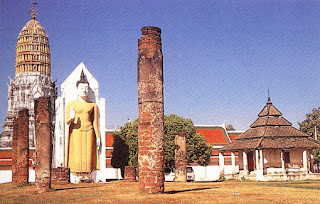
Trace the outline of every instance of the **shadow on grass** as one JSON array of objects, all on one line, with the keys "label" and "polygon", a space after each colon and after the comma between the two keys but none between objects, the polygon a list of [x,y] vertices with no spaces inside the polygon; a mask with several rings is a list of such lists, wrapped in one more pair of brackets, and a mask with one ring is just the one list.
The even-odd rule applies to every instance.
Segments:
[{"label": "shadow on grass", "polygon": [[60,188],[55,188],[54,191],[70,190],[78,189],[91,188],[95,188],[99,186],[77,186],[79,187],[74,186],[76,187],[72,187]]},{"label": "shadow on grass", "polygon": [[[198,191],[203,190],[214,189],[212,188],[207,187],[205,188],[199,188],[189,189],[183,190],[169,191],[163,193],[165,194],[175,194],[180,193],[194,191]],[[219,187],[215,187],[213,188],[217,188]]]}]

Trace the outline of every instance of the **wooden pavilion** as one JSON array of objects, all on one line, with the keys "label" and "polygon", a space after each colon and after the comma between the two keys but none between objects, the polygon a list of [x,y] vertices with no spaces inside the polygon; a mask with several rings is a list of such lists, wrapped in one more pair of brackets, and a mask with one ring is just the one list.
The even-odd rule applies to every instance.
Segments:
[{"label": "wooden pavilion", "polygon": [[220,156],[223,160],[223,154],[226,152],[238,152],[239,162],[239,178],[253,179],[262,181],[275,180],[295,180],[316,179],[320,179],[320,175],[318,174],[312,173],[313,160],[312,159],[312,149],[320,148],[320,143],[305,133],[293,127],[292,124],[283,117],[281,112],[273,105],[269,97],[265,106],[259,114],[255,122],[251,125],[249,129],[237,137],[231,144],[227,145],[220,150]]}]

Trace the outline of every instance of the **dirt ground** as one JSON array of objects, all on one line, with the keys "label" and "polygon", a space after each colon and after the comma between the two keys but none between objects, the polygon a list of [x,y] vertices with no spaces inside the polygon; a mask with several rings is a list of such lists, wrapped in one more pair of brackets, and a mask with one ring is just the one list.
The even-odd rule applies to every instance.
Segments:
[{"label": "dirt ground", "polygon": [[277,182],[260,182],[238,181],[208,182],[204,183],[196,182],[181,183],[169,182],[165,182],[165,192],[161,194],[148,195],[138,191],[138,182],[112,181],[114,182],[95,184],[82,184],[52,185],[53,189],[49,192],[38,194],[35,188],[35,184],[31,183],[29,186],[19,187],[10,183],[0,185],[0,203],[93,203],[320,203],[320,181],[314,181]]}]

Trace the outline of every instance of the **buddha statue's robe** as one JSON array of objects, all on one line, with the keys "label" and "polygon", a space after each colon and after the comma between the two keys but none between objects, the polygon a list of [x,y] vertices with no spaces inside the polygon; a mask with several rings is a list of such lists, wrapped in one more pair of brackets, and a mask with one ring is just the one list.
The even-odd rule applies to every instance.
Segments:
[{"label": "buddha statue's robe", "polygon": [[[76,100],[68,103],[66,109],[66,121],[69,126],[69,130],[67,146],[66,163],[72,173],[87,172],[91,172],[95,170],[99,169],[99,160],[96,141],[97,137],[100,137],[98,126],[98,108],[96,104],[80,100]],[[75,114],[75,118],[70,120],[70,109],[74,108]]]}]

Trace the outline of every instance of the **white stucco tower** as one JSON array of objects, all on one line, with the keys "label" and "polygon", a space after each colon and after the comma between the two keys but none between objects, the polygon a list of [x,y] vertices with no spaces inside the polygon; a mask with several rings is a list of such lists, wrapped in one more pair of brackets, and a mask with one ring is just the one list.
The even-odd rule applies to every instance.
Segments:
[{"label": "white stucco tower", "polygon": [[[77,92],[76,83],[79,79],[82,71],[86,76],[89,83],[89,90],[88,101],[96,103],[98,107],[99,111],[99,131],[101,135],[101,153],[99,154],[100,170],[94,172],[96,181],[105,181],[105,172],[106,166],[105,147],[106,143],[105,138],[105,98],[99,98],[99,83],[85,66],[83,63],[80,63],[67,78],[61,85],[61,95],[57,98],[56,103],[56,119],[54,144],[53,163],[53,167],[65,167],[66,164],[65,159],[67,145],[66,144],[69,130],[65,120],[66,106],[69,102],[77,99]],[[71,180],[72,183],[72,177]]]},{"label": "white stucco tower", "polygon": [[56,87],[50,76],[51,72],[50,49],[48,37],[40,23],[35,19],[38,12],[35,10],[34,5],[30,11],[31,19],[22,29],[17,38],[15,71],[15,79],[9,79],[8,92],[8,111],[0,138],[0,147],[12,147],[13,123],[13,119],[17,116],[18,111],[25,108],[29,110],[29,147],[35,147],[35,126],[34,100],[43,96],[48,96],[51,98],[52,110],[52,121],[54,121],[54,104],[57,94]]}]

